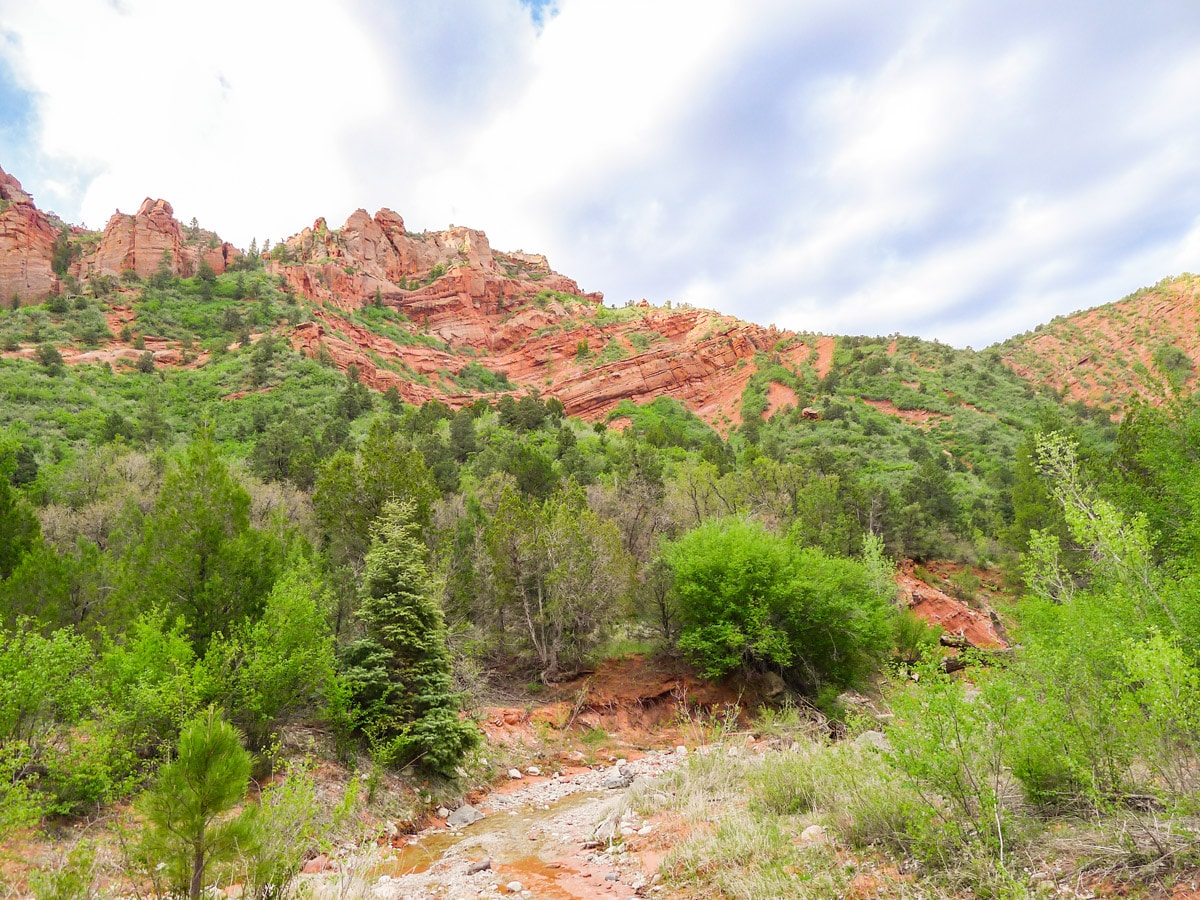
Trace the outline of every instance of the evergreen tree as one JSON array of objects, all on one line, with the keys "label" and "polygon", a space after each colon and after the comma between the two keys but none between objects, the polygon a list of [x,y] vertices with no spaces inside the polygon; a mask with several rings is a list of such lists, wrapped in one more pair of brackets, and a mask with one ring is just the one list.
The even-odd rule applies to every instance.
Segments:
[{"label": "evergreen tree", "polygon": [[40,526],[32,508],[10,484],[10,480],[17,467],[17,446],[14,442],[0,441],[0,579],[7,578],[14,570],[21,559],[35,544],[40,534]]},{"label": "evergreen tree", "polygon": [[221,718],[214,707],[210,707],[184,728],[180,738],[177,758],[160,770],[157,784],[144,798],[143,807],[149,829],[145,839],[152,858],[157,856],[166,864],[168,874],[176,890],[187,890],[188,900],[197,900],[204,891],[206,877],[212,865],[245,850],[253,836],[252,821],[246,812],[231,818],[224,815],[244,800],[251,769],[251,756],[241,745],[236,730]]},{"label": "evergreen tree", "polygon": [[346,676],[359,708],[360,723],[383,764],[399,766],[415,764],[427,770],[447,776],[480,739],[475,725],[458,717],[459,700],[452,688],[446,624],[432,589],[430,574],[424,562],[425,547],[418,537],[412,503],[388,502],[375,524],[371,550],[367,553],[362,602],[358,615],[368,635],[349,649]]},{"label": "evergreen tree", "polygon": [[449,429],[449,449],[455,460],[461,463],[466,461],[469,455],[478,451],[473,417],[469,408],[463,408],[451,419]]}]

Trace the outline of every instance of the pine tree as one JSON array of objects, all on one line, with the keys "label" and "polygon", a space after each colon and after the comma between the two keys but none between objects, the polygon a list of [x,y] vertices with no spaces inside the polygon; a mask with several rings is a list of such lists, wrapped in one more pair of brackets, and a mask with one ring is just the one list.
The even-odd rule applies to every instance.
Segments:
[{"label": "pine tree", "polygon": [[212,865],[246,851],[253,837],[253,823],[246,811],[232,818],[225,815],[244,800],[251,769],[251,755],[242,747],[236,730],[222,719],[214,707],[210,707],[182,729],[177,758],[161,768],[155,787],[144,796],[143,807],[149,829],[145,838],[148,853],[165,864],[174,887],[181,890],[186,887],[190,900],[196,900],[203,893],[206,875]]},{"label": "pine tree", "polygon": [[362,726],[382,763],[397,766],[414,764],[436,773],[450,776],[461,759],[480,742],[477,728],[458,717],[459,699],[452,687],[446,625],[432,588],[431,576],[423,560],[425,549],[417,534],[412,503],[390,501],[376,521],[371,549],[367,552],[362,603],[358,613],[368,635],[349,650],[346,676],[354,691]]}]

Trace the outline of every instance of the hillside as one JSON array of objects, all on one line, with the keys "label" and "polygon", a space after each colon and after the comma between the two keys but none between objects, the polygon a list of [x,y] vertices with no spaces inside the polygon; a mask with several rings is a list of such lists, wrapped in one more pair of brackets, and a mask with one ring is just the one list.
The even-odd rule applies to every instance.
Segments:
[{"label": "hillside", "polygon": [[[705,310],[652,308],[647,304],[607,308],[600,294],[584,294],[573,280],[553,272],[542,255],[493,251],[484,232],[466,228],[410,233],[399,216],[385,208],[372,217],[360,209],[340,229],[330,229],[322,218],[263,255],[252,247],[249,258],[210,232],[178,223],[169,202],[147,198],[133,215],[115,213],[102,232],[89,232],[63,225],[39,210],[14,177],[0,173],[0,295],[28,306],[54,294],[76,294],[95,282],[115,291],[108,325],[125,324],[121,311],[140,294],[139,283],[162,274],[191,279],[204,268],[217,276],[241,266],[272,278],[272,285],[312,306],[312,320],[291,326],[287,340],[313,357],[326,354],[343,370],[356,365],[364,383],[381,391],[395,384],[405,401],[419,403],[438,397],[456,408],[487,392],[470,384],[480,367],[505,376],[504,389],[558,397],[570,414],[597,420],[623,400],[646,401],[662,395],[679,399],[717,428],[738,423],[741,395],[752,371],[755,352],[771,350],[790,336]],[[177,364],[183,339],[144,330],[144,338],[160,363]],[[109,341],[110,352],[66,356],[68,363],[131,358]],[[796,363],[815,355],[815,348],[791,342],[785,356]]]},{"label": "hillside", "polygon": [[1114,303],[1060,317],[999,345],[1004,360],[1017,374],[1035,384],[1058,392],[1065,400],[1123,408],[1136,398],[1159,403],[1170,395],[1191,393],[1196,387],[1195,370],[1200,358],[1200,279],[1189,273],[1175,278],[1166,278],[1152,287],[1143,288]]}]

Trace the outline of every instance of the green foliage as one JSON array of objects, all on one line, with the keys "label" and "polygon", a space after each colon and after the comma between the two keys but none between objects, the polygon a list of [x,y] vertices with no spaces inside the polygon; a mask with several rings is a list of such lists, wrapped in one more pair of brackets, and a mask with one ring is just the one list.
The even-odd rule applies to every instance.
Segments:
[{"label": "green foliage", "polygon": [[412,502],[414,519],[421,527],[429,522],[433,502],[440,494],[421,452],[408,447],[400,436],[389,431],[381,420],[372,423],[369,433],[357,454],[343,450],[334,454],[321,469],[316,481],[313,499],[318,521],[324,531],[331,557],[338,564],[360,565],[370,544],[372,526],[388,500],[401,498]]},{"label": "green foliage", "polygon": [[522,656],[534,663],[544,680],[579,665],[590,651],[603,641],[607,628],[631,583],[632,559],[622,546],[617,528],[588,509],[579,489],[542,500],[521,494],[510,485],[503,489],[494,515],[484,536],[492,576],[485,588],[495,596],[491,611],[501,622],[512,621],[520,629],[513,639]]},{"label": "green foliage", "polygon": [[772,668],[794,682],[813,690],[826,683],[848,685],[866,676],[891,647],[893,610],[869,569],[854,561],[829,557],[817,550],[798,548],[753,522],[742,519],[720,519],[707,521],[664,550],[672,569],[682,628],[679,646],[710,677],[720,677],[739,668]]},{"label": "green foliage", "polygon": [[974,700],[967,697],[963,684],[943,673],[937,656],[920,669],[920,683],[890,698],[897,719],[887,732],[893,748],[890,759],[905,775],[929,808],[938,810],[937,818],[928,824],[932,830],[921,836],[925,854],[942,867],[953,864],[962,846],[978,841],[1003,864],[1007,853],[1012,853],[1015,837],[1011,816],[1003,801],[1008,792],[1010,773],[1006,763],[1014,738],[1018,698],[1010,682],[1004,678],[985,680],[981,696]]},{"label": "green foliage", "polygon": [[94,656],[86,641],[70,629],[63,629],[45,637],[33,630],[28,622],[22,620],[13,631],[0,631],[0,773],[5,776],[0,783],[0,831],[35,824],[44,812],[61,809],[54,796],[53,776],[63,771],[56,758],[71,727],[83,718],[95,698],[95,684],[89,675]]},{"label": "green foliage", "polygon": [[249,848],[255,832],[249,813],[228,814],[245,799],[251,767],[251,755],[241,746],[237,732],[211,707],[187,724],[180,737],[177,757],[160,769],[154,786],[140,802],[147,826],[142,842],[148,857],[165,863],[170,887],[194,900],[201,897],[210,880],[214,868]]},{"label": "green foliage", "polygon": [[486,393],[516,390],[516,386],[512,383],[504,373],[492,371],[479,363],[472,361],[462,368],[455,377],[455,381],[466,391],[474,391]]},{"label": "green foliage", "polygon": [[648,404],[637,404],[629,400],[622,400],[608,416],[609,421],[627,417],[630,421],[629,432],[654,447],[679,447],[691,450],[703,448],[715,439],[720,441],[713,429],[678,401],[667,397],[659,397]]},{"label": "green foliage", "polygon": [[1187,354],[1177,347],[1170,344],[1163,344],[1153,352],[1153,360],[1158,369],[1168,378],[1178,390],[1194,373],[1195,365]]},{"label": "green foliage", "polygon": [[34,547],[40,532],[40,527],[32,509],[11,484],[11,479],[17,468],[17,445],[0,433],[0,579],[7,578],[16,569],[22,558]]},{"label": "green foliage", "polygon": [[194,715],[200,705],[194,677],[195,654],[181,619],[169,624],[160,613],[151,610],[132,623],[120,642],[105,649],[97,667],[98,680],[102,688],[106,721],[114,731],[123,735],[125,743],[138,758],[151,761],[167,754],[176,741],[184,723]]},{"label": "green foliage", "polygon": [[58,864],[51,868],[41,868],[30,875],[30,887],[36,900],[91,900],[99,895],[95,888],[97,861],[96,845],[92,841],[80,839],[75,842]]},{"label": "green foliage", "polygon": [[203,436],[191,444],[182,459],[167,472],[159,501],[146,523],[143,541],[133,550],[126,563],[121,590],[126,597],[136,597],[141,608],[159,607],[186,620],[190,637],[202,649],[213,634],[246,617],[258,615],[282,562],[283,548],[277,536],[250,527],[250,496],[233,478],[209,437]]},{"label": "green foliage", "polygon": [[278,577],[266,601],[258,621],[241,623],[228,638],[220,636],[212,642],[197,677],[200,699],[223,703],[232,722],[241,728],[251,748],[262,751],[268,744],[274,728],[301,711],[320,710],[326,696],[337,691],[333,684],[335,666],[333,640],[327,622],[326,603],[320,577],[306,560],[297,559]]},{"label": "green foliage", "polygon": [[366,557],[362,600],[358,613],[367,635],[347,650],[344,675],[358,709],[359,726],[370,740],[376,758],[385,765],[401,767],[411,765],[445,776],[452,776],[462,759],[479,743],[480,735],[473,723],[458,718],[459,701],[452,688],[445,621],[434,596],[429,572],[423,561],[424,548],[417,537],[413,505],[388,502],[374,524],[371,548]]},{"label": "green foliage", "polygon": [[[246,896],[259,900],[283,900],[289,896],[304,896],[294,877],[305,861],[328,843],[330,833],[339,828],[350,810],[345,802],[329,815],[323,807],[312,765],[305,761],[290,765],[285,777],[264,788],[255,816],[255,841],[248,859]],[[357,779],[351,779],[350,789],[357,790]]]}]

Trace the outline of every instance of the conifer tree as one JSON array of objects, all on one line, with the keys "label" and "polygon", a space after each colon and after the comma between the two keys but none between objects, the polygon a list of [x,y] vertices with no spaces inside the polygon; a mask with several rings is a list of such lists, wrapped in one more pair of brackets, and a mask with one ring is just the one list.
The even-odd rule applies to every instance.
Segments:
[{"label": "conifer tree", "polygon": [[148,826],[145,849],[165,863],[174,888],[187,890],[189,900],[197,900],[204,891],[206,877],[212,865],[248,849],[253,836],[253,824],[247,812],[230,818],[225,815],[244,800],[251,769],[251,755],[242,747],[236,730],[222,718],[212,706],[182,729],[177,758],[161,768],[155,787],[144,797],[143,806]]},{"label": "conifer tree", "polygon": [[423,559],[425,549],[417,534],[412,503],[389,501],[375,524],[371,549],[367,552],[362,602],[358,615],[368,635],[349,649],[346,676],[359,707],[360,722],[382,763],[401,767],[412,764],[447,776],[480,739],[475,726],[459,718],[459,697],[453,692],[445,619],[433,593],[431,578]]}]

